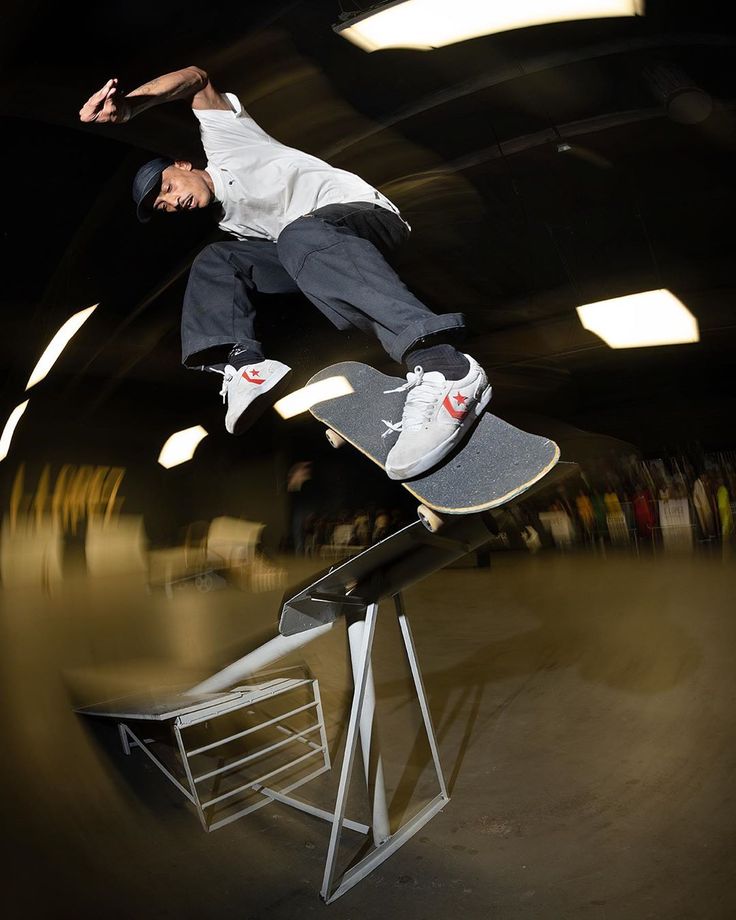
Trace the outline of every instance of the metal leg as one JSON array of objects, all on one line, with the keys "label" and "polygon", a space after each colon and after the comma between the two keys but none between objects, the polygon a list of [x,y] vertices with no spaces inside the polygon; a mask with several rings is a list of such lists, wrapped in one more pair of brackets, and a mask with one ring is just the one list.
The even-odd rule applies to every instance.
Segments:
[{"label": "metal leg", "polygon": [[126,724],[120,722],[119,727],[120,734],[123,744],[125,753],[129,754],[132,747],[138,747],[154,764],[184,795],[189,800],[196,805],[196,797],[190,793],[149,749],[148,745],[145,740],[140,740],[130,729]]},{"label": "metal leg", "polygon": [[174,731],[182,763],[192,794],[192,800],[196,807],[199,818],[203,828],[207,833],[210,830],[201,805],[199,797],[189,763],[186,750],[183,743],[180,727],[177,719],[174,723]]},{"label": "metal leg", "polygon": [[361,664],[358,681],[356,681],[346,737],[346,742],[335,807],[335,811],[322,886],[321,895],[324,900],[329,899],[333,884],[339,839],[345,814],[347,796],[357,744],[359,724],[365,693],[369,669],[370,654],[373,642],[378,604],[370,604],[367,609],[363,638],[362,651],[359,659]]},{"label": "metal leg", "polygon": [[[283,803],[303,812],[310,814],[328,822],[332,823],[334,819],[334,814],[290,795],[286,795],[269,787],[264,786],[262,787],[255,787],[260,793],[273,800]],[[346,828],[357,832],[366,835],[371,831],[370,827],[364,824],[345,818],[343,823]]]},{"label": "metal leg", "polygon": [[[386,860],[430,821],[437,813],[443,809],[449,800],[440,764],[436,739],[411,633],[400,595],[396,595],[394,599],[404,642],[440,788],[440,792],[417,813],[344,873],[333,889],[334,868],[338,838],[334,824],[323,887],[320,895],[330,904],[339,898]],[[367,700],[363,700],[363,690],[367,684],[374,624],[370,621],[372,612],[370,607],[365,629],[369,634],[369,641],[364,641],[362,654],[359,660],[362,665],[351,712],[346,751],[336,809],[336,821],[340,819],[341,796],[346,794],[356,743],[355,735],[355,722],[362,721],[360,708],[367,705]],[[358,687],[362,690],[359,696]]]},{"label": "metal leg", "polygon": [[130,755],[130,747],[127,736],[126,727],[123,723],[118,723],[118,729],[123,751],[125,755]]},{"label": "metal leg", "polygon": [[324,716],[321,701],[321,696],[317,679],[313,680],[312,685],[313,695],[316,702],[316,708],[317,716],[320,727],[320,738],[324,751],[324,761],[326,769],[331,769],[331,763],[328,742],[326,732]]},{"label": "metal leg", "polygon": [[[364,698],[360,718],[360,737],[367,788],[371,805],[373,838],[376,846],[382,844],[390,835],[390,828],[385,788],[382,758],[380,752],[375,723],[375,691],[370,654],[366,660],[367,672]],[[348,625],[348,636],[354,683],[357,687],[363,665],[362,659],[365,624],[362,619],[356,619]]]},{"label": "metal leg", "polygon": [[449,802],[449,799],[441,766],[435,733],[429,709],[422,677],[418,665],[417,657],[410,626],[403,607],[403,599],[399,593],[394,598],[395,605],[400,627],[406,650],[430,748],[442,796]]},{"label": "metal leg", "polygon": [[337,886],[325,900],[328,904],[335,901],[368,875],[376,868],[386,860],[420,830],[440,811],[445,807],[447,801],[442,795],[438,795],[403,825],[380,847],[375,849],[344,873]]}]

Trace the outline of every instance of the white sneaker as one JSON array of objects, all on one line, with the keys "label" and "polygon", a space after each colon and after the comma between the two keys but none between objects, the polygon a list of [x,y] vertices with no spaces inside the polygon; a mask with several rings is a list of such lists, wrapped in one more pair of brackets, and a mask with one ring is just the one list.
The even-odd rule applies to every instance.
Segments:
[{"label": "white sneaker", "polygon": [[425,373],[419,366],[407,374],[407,383],[396,390],[409,390],[401,421],[398,425],[385,421],[388,429],[384,436],[399,430],[399,438],[387,456],[386,471],[390,479],[400,480],[419,475],[434,466],[455,447],[478,419],[491,397],[491,389],[484,371],[472,357],[465,355],[470,364],[470,370],[462,380],[447,380],[441,372],[433,371]]},{"label": "white sneaker", "polygon": [[[225,366],[223,387],[220,394],[227,405],[225,428],[232,434],[239,435],[249,428],[262,412],[274,402],[281,387],[276,387],[284,382],[292,368],[276,360],[266,360],[237,369],[230,365]],[[271,393],[270,399],[262,399],[266,393]]]}]

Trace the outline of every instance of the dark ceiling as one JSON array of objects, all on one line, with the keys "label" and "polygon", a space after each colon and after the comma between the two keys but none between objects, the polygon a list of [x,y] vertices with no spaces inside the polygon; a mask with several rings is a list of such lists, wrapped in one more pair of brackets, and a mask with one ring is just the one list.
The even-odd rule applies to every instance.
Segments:
[{"label": "dark ceiling", "polygon": [[[113,75],[128,89],[166,71],[194,63],[207,69],[218,88],[236,92],[254,117],[275,137],[362,175],[399,203],[415,231],[399,263],[402,276],[433,308],[465,311],[473,327],[469,348],[490,371],[498,411],[532,413],[631,441],[647,451],[700,440],[707,449],[733,445],[735,332],[733,263],[735,204],[736,36],[719,3],[649,2],[646,17],[560,24],[482,38],[430,52],[395,50],[366,54],[331,31],[342,9],[339,0],[73,5],[12,1],[4,10],[0,107],[3,125],[3,335],[0,341],[3,419],[22,398],[27,376],[48,341],[68,315],[96,302],[101,304],[40,387],[23,438],[59,437],[72,417],[79,427],[128,438],[186,423],[221,424],[217,378],[182,370],[178,353],[178,315],[189,264],[200,248],[220,233],[205,214],[142,227],[135,220],[129,189],[132,173],[151,152],[199,156],[197,125],[183,102],[160,107],[121,127],[82,126],[76,114],[87,97]],[[574,308],[580,303],[667,286],[687,304],[701,324],[700,344],[614,351],[580,327]],[[356,358],[389,367],[377,346],[357,333],[341,337],[307,304],[280,301],[263,306],[262,333],[269,354],[293,364],[299,384],[329,361]],[[694,87],[693,105],[711,101],[711,114],[693,124],[698,112],[668,110],[661,94],[674,85]]]}]

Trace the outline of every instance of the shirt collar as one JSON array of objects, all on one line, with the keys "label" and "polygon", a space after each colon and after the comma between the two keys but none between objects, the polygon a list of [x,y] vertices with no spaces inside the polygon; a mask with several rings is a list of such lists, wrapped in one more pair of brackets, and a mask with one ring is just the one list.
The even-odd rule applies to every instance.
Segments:
[{"label": "shirt collar", "polygon": [[211,178],[214,186],[214,192],[216,200],[222,203],[224,203],[226,197],[225,186],[225,182],[220,168],[209,162],[208,162],[205,169]]}]

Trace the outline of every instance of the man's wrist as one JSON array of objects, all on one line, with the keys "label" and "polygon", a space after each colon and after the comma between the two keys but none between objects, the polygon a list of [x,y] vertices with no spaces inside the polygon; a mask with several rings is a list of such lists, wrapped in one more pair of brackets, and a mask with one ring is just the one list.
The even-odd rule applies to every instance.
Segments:
[{"label": "man's wrist", "polygon": [[155,104],[156,101],[146,97],[140,96],[128,96],[121,99],[122,123],[126,123],[131,120],[147,108]]}]

